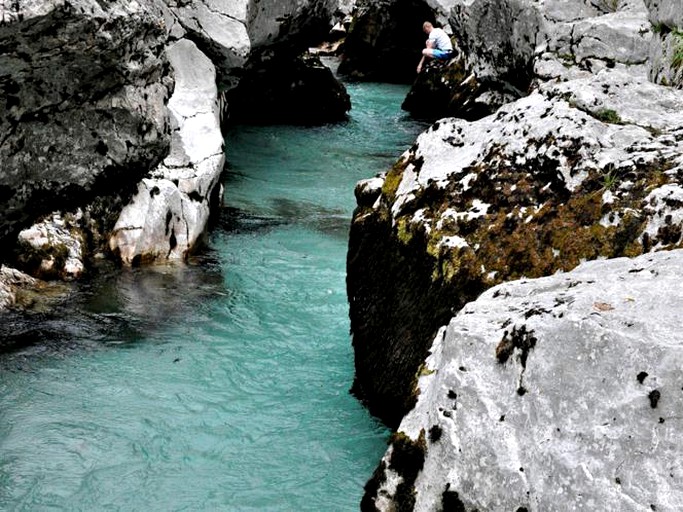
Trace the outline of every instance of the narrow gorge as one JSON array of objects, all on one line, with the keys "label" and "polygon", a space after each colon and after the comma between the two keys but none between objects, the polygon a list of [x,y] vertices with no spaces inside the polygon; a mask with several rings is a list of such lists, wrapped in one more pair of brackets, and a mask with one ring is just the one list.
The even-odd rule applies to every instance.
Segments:
[{"label": "narrow gorge", "polygon": [[[683,211],[683,0],[244,0],[222,4],[206,0],[16,0],[0,5],[0,401],[0,509],[119,510],[277,510],[450,511],[678,510],[683,499],[681,346]],[[445,28],[456,48],[451,58],[415,72],[425,40],[423,20]]]}]

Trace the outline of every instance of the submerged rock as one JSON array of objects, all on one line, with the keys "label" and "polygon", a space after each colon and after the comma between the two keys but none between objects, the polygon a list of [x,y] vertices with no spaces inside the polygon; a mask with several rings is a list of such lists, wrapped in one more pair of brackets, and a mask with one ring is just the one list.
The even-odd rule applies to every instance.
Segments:
[{"label": "submerged rock", "polygon": [[680,332],[681,288],[683,250],[587,263],[572,271],[540,279],[509,282],[493,288],[468,305],[436,335],[418,382],[419,394],[416,406],[403,420],[363,497],[366,510],[505,510],[552,511],[582,509],[631,511],[650,510],[677,510],[683,498],[682,479],[683,434],[677,414],[683,405],[679,368],[683,362],[683,336]]}]

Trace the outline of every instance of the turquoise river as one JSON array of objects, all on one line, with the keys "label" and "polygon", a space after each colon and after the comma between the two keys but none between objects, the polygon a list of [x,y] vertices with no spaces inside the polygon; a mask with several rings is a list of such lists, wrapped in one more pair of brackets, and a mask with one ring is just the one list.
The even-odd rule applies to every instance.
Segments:
[{"label": "turquoise river", "polygon": [[0,511],[357,511],[364,486],[385,449],[388,432],[348,393],[354,375],[345,284],[345,264],[348,230],[354,205],[354,183],[387,169],[425,127],[399,110],[408,87],[382,84],[348,84],[354,107],[347,122],[319,127],[238,126],[226,136],[228,168],[225,179],[225,203],[212,228],[205,248],[185,266],[125,270],[101,268],[94,277],[73,287],[69,299],[49,310],[3,318],[4,351],[0,355]]}]

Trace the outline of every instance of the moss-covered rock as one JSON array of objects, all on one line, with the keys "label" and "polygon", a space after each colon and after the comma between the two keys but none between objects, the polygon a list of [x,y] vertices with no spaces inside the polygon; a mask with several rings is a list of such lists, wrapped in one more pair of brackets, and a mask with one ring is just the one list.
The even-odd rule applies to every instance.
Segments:
[{"label": "moss-covered rock", "polygon": [[[371,410],[392,425],[414,404],[416,375],[436,331],[450,315],[490,286],[519,277],[538,277],[572,269],[584,260],[636,255],[655,249],[667,249],[682,246],[683,201],[683,120],[676,110],[683,106],[683,97],[667,95],[670,111],[658,103],[668,92],[663,88],[651,105],[656,113],[638,118],[631,107],[617,106],[622,124],[601,121],[592,111],[605,107],[599,102],[579,109],[578,99],[589,90],[582,80],[545,88],[500,110],[497,114],[473,123],[447,118],[434,124],[385,176],[381,194],[372,206],[359,206],[354,215],[348,261],[348,282],[357,373],[354,390],[369,403]],[[601,89],[601,79],[593,86]]]}]

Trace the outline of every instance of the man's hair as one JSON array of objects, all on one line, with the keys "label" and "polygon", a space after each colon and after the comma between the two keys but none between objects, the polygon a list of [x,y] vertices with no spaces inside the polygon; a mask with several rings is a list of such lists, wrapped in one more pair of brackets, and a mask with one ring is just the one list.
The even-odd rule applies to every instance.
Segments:
[{"label": "man's hair", "polygon": [[433,24],[431,22],[427,21],[426,20],[423,24],[423,29],[427,28],[428,27],[432,27],[433,29]]}]

